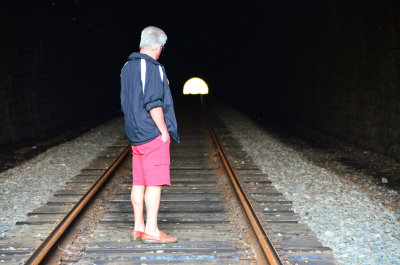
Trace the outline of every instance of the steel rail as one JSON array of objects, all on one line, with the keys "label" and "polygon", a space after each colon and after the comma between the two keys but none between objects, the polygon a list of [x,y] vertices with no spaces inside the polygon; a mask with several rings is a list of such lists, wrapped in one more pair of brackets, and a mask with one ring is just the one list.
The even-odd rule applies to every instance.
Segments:
[{"label": "steel rail", "polygon": [[115,170],[119,164],[123,161],[129,152],[130,148],[129,144],[124,150],[107,170],[93,185],[80,200],[71,210],[61,221],[58,225],[46,239],[42,243],[35,251],[25,263],[25,265],[37,265],[41,263],[59,239],[65,232],[69,226],[76,218],[87,204],[93,197],[102,186],[109,177]]},{"label": "steel rail", "polygon": [[224,148],[222,146],[217,136],[207,115],[203,108],[205,119],[214,142],[218,150],[219,155],[224,165],[226,171],[233,185],[241,203],[246,214],[257,237],[263,251],[270,265],[282,265],[284,264],[268,235],[257,214],[254,207],[250,201],[245,191],[240,183],[231,166],[225,154]]}]

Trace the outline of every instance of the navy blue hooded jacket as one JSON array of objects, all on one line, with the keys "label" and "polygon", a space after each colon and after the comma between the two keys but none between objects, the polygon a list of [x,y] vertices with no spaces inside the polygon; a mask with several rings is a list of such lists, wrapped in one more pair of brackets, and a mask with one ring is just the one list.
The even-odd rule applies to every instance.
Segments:
[{"label": "navy blue hooded jacket", "polygon": [[[177,124],[174,109],[173,101],[164,67],[157,61],[151,57],[145,54],[134,52],[129,56],[129,60],[123,67],[121,71],[121,106],[125,119],[125,132],[132,145],[138,145],[146,143],[152,140],[161,134],[150,115],[150,110],[156,107],[162,107],[165,121],[168,131],[176,142],[180,142],[177,130]],[[146,65],[145,84],[143,89],[141,75],[141,59],[145,60]],[[160,73],[160,67],[161,65],[162,73]],[[162,74],[163,80],[161,78]]]}]

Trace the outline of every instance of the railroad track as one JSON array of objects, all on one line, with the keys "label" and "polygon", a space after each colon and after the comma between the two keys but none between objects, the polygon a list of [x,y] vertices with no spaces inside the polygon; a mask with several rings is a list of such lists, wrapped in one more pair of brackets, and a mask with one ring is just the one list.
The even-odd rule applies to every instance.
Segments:
[{"label": "railroad track", "polygon": [[[11,236],[0,241],[0,259],[12,264],[198,264],[336,264],[330,249],[323,247],[306,225],[298,223],[300,217],[291,211],[291,202],[285,200],[283,196],[274,189],[267,176],[260,171],[243,151],[241,146],[234,140],[221,122],[213,116],[204,118],[199,108],[194,106],[179,110],[177,114],[182,144],[171,144],[171,176],[172,186],[164,188],[159,213],[159,228],[179,238],[178,244],[149,245],[130,241],[129,236],[133,226],[133,214],[130,199],[131,178],[129,146],[125,139],[121,139],[102,154],[51,199],[48,204],[31,213],[27,221],[19,223],[18,229]],[[43,234],[50,235],[37,240],[22,240],[18,237],[11,237],[24,230],[28,236]],[[106,195],[95,195],[105,185],[111,187]],[[90,200],[100,196],[100,200],[96,203]]]}]

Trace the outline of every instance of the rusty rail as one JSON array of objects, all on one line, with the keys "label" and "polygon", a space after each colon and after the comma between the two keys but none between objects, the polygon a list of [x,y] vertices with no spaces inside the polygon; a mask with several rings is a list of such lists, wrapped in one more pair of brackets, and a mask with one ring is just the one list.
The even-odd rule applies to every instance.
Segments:
[{"label": "rusty rail", "polygon": [[246,193],[242,187],[231,166],[225,154],[224,149],[221,144],[203,107],[204,115],[211,135],[216,146],[218,150],[219,155],[224,165],[226,171],[232,183],[241,203],[246,214],[250,222],[259,242],[264,253],[270,265],[282,265],[284,264],[269,237],[257,214]]},{"label": "rusty rail", "polygon": [[25,265],[37,265],[41,263],[60,238],[65,232],[69,226],[78,216],[87,204],[94,196],[99,190],[112,173],[114,172],[118,165],[122,162],[129,152],[130,148],[129,144],[124,150],[107,170],[93,185],[80,200],[62,220],[49,236],[46,238],[25,263]]}]

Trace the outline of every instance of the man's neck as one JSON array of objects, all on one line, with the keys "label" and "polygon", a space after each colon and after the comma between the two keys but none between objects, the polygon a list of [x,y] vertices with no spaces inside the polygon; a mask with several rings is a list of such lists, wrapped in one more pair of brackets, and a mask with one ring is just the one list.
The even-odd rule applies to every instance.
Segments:
[{"label": "man's neck", "polygon": [[156,60],[158,59],[157,56],[157,50],[143,49],[144,48],[140,49],[140,53],[146,54],[147,55],[151,57]]}]

